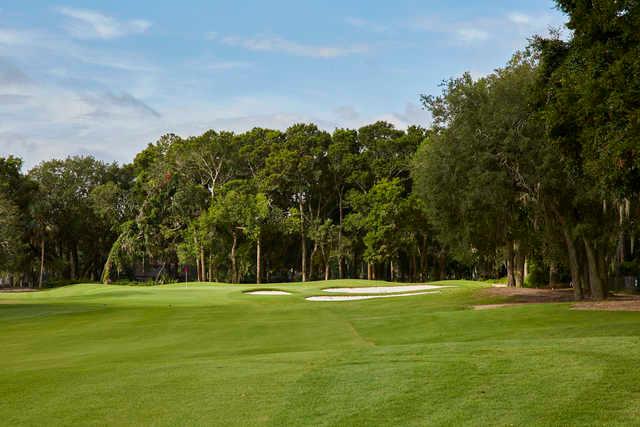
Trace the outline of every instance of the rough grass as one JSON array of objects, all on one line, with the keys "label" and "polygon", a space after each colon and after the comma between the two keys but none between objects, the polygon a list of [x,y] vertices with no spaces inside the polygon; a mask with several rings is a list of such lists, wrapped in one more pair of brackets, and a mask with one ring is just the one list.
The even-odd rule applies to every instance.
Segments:
[{"label": "rough grass", "polygon": [[[471,304],[502,302],[495,297],[477,296],[478,283],[454,282],[457,286],[433,295],[349,302],[307,302],[303,297],[320,294],[327,282],[306,284],[268,285],[294,293],[288,297],[243,295],[254,286],[180,284],[152,287],[77,285],[35,293],[0,294],[0,355],[0,410],[3,425],[363,425],[625,425],[636,423],[640,414],[640,313],[583,311],[570,310],[568,304],[526,305],[486,311],[469,310]],[[381,285],[381,282],[335,281],[330,286]]]}]

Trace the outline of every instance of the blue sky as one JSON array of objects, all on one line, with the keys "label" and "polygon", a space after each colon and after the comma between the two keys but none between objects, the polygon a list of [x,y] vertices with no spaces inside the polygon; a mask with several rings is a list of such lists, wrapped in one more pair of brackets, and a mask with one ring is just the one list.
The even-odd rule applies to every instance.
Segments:
[{"label": "blue sky", "polygon": [[50,1],[4,0],[0,3],[0,155],[14,154],[24,158],[27,168],[45,159],[88,153],[107,161],[127,162],[148,143],[170,131],[187,137],[211,128],[241,131],[257,126],[284,128],[296,122],[311,121],[330,131],[337,127],[357,127],[382,118],[402,128],[412,124],[429,125],[429,115],[421,109],[418,100],[421,93],[437,94],[440,81],[469,70],[477,78],[504,64],[516,48],[523,48],[529,36],[562,26],[565,20],[552,1],[393,1],[190,1]]}]

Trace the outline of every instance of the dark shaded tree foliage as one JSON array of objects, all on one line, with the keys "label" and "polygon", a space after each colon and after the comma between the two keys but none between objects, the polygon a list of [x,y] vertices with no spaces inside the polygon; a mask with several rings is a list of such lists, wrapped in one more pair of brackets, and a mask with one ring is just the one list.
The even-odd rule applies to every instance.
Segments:
[{"label": "dark shaded tree foliage", "polygon": [[434,133],[419,150],[414,166],[415,183],[441,240],[452,247],[455,257],[468,261],[468,256],[487,257],[496,254],[496,259],[505,259],[510,285],[523,285],[527,259],[535,259],[536,269],[544,259],[552,283],[559,266],[567,268],[577,298],[605,299],[610,290],[623,286],[622,275],[638,274],[636,247],[638,200],[637,152],[640,148],[637,120],[640,109],[639,39],[637,28],[640,11],[635,1],[558,1],[559,7],[568,14],[572,37],[566,41],[553,32],[549,38],[535,37],[526,53],[518,53],[507,66],[484,78],[474,81],[467,75],[447,82],[440,97],[423,97],[425,105],[434,115]]},{"label": "dark shaded tree foliage", "polygon": [[[417,126],[402,132],[388,123],[380,122],[355,130],[337,129],[332,135],[311,124],[297,124],[283,132],[257,128],[241,134],[208,131],[199,136],[184,138],[169,133],[140,152],[130,166],[109,165],[86,156],[43,162],[23,176],[19,159],[4,158],[1,206],[6,218],[0,225],[0,266],[8,281],[20,273],[24,284],[42,286],[60,281],[99,280],[108,283],[120,280],[152,280],[160,282],[183,280],[246,282],[323,279],[338,277],[374,277],[406,280],[435,278],[434,258],[427,255],[440,249],[422,227],[429,227],[422,204],[411,195],[410,161],[427,132]],[[30,191],[15,192],[18,184],[28,186]],[[27,195],[23,201],[16,194]]]}]

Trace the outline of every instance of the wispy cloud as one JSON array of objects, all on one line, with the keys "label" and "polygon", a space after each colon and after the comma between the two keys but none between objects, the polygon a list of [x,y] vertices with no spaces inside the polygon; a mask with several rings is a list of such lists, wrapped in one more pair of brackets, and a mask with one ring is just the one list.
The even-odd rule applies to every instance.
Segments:
[{"label": "wispy cloud", "polygon": [[0,28],[0,45],[11,46],[16,46],[28,44],[33,40],[33,36],[30,32],[26,31],[17,30],[9,28]]},{"label": "wispy cloud", "polygon": [[444,19],[437,19],[434,17],[417,17],[411,19],[409,27],[414,30],[436,33],[447,35],[455,41],[467,44],[485,41],[491,37],[486,24],[478,22],[448,22]]},{"label": "wispy cloud", "polygon": [[253,65],[249,62],[243,61],[236,61],[214,60],[216,61],[211,61],[204,64],[202,66],[203,69],[211,71],[220,71],[236,69],[250,68]]},{"label": "wispy cloud", "polygon": [[21,86],[30,83],[30,79],[24,72],[8,61],[0,57],[0,93],[5,88],[9,86]]},{"label": "wispy cloud", "polygon": [[2,60],[0,66],[0,156],[10,154],[22,156],[29,167],[40,161],[57,156],[64,156],[85,152],[95,154],[106,160],[127,160],[132,155],[126,150],[129,144],[150,140],[141,134],[146,127],[157,131],[163,126],[160,113],[146,102],[125,90],[111,91],[107,89],[72,88],[35,80],[9,61]]},{"label": "wispy cloud", "polygon": [[352,105],[345,105],[334,108],[332,112],[322,122],[326,130],[333,130],[333,128],[357,128],[379,120],[386,121],[393,124],[400,129],[405,129],[410,126],[416,125],[428,127],[431,121],[430,113],[421,108],[418,104],[411,102],[407,102],[401,111],[392,111],[376,114],[362,114]]},{"label": "wispy cloud", "polygon": [[333,113],[334,112],[337,119],[342,122],[347,121],[352,121],[360,119],[360,114],[354,106],[346,105],[344,106],[340,106],[334,109]]},{"label": "wispy cloud", "polygon": [[82,42],[73,40],[68,37],[46,31],[28,30],[12,28],[0,28],[0,56],[19,58],[29,62],[40,60],[44,58],[51,58],[64,59],[65,64],[71,61],[119,70],[134,71],[153,71],[155,67],[145,62],[141,55],[128,52],[86,46]]},{"label": "wispy cloud", "polygon": [[52,123],[59,122],[71,124],[84,122],[89,117],[96,118],[113,117],[117,116],[125,118],[136,117],[161,117],[157,111],[141,100],[129,93],[124,91],[115,92],[86,89],[73,89],[35,81],[13,64],[3,60],[0,64],[0,96],[11,97],[11,102],[0,107],[0,113],[8,115],[19,114],[15,117],[28,118],[33,123]]},{"label": "wispy cloud", "polygon": [[469,28],[464,27],[455,29],[455,33],[460,41],[467,42],[483,41],[487,40],[490,36],[488,32],[484,30],[476,28],[468,27]]},{"label": "wispy cloud", "polygon": [[506,24],[518,30],[522,33],[544,33],[550,28],[559,28],[562,30],[566,21],[564,16],[560,16],[546,12],[534,14],[528,14],[516,11],[514,11],[506,15]]},{"label": "wispy cloud", "polygon": [[[502,18],[501,25],[516,35],[514,38],[528,38],[535,34],[548,34],[551,29],[560,31],[561,38],[567,37],[572,33],[565,27],[566,17],[562,15],[552,14],[548,12],[532,13],[524,13],[517,11],[513,11]],[[497,28],[500,24],[496,24]]]},{"label": "wispy cloud", "polygon": [[126,92],[116,93],[109,92],[105,93],[92,94],[90,101],[95,109],[92,115],[102,118],[107,115],[113,115],[114,112],[127,114],[136,113],[143,116],[151,116],[157,118],[161,117],[160,113],[143,101]]},{"label": "wispy cloud", "polygon": [[96,11],[85,9],[79,9],[67,7],[61,7],[57,9],[59,13],[70,19],[65,27],[72,36],[82,39],[90,39],[94,38],[103,39],[113,39],[133,34],[143,33],[149,29],[152,24],[148,21],[139,19],[124,21],[120,21],[112,17]]},{"label": "wispy cloud", "polygon": [[366,19],[355,17],[345,17],[345,22],[352,27],[359,29],[378,33],[382,33],[388,31],[389,27],[385,25],[379,24]]},{"label": "wispy cloud", "polygon": [[369,51],[369,47],[365,45],[331,46],[306,44],[293,41],[281,37],[273,36],[239,37],[235,36],[228,36],[219,38],[210,32],[207,36],[208,39],[219,39],[221,43],[231,46],[238,47],[253,51],[284,53],[297,56],[327,59],[365,53]]},{"label": "wispy cloud", "polygon": [[507,15],[507,19],[512,23],[519,25],[527,25],[532,21],[532,17],[526,14],[518,12],[512,12]]},{"label": "wispy cloud", "polygon": [[424,127],[428,127],[431,121],[431,117],[429,113],[415,103],[407,102],[404,107],[404,111],[392,113],[392,116],[388,120],[400,128],[405,128],[414,125],[419,125]]},{"label": "wispy cloud", "polygon": [[537,33],[544,33],[551,27],[560,27],[564,22],[563,17],[545,13],[532,15],[514,11],[506,15],[490,17],[466,21],[450,20],[440,17],[415,17],[410,20],[408,27],[414,30],[441,34],[448,36],[450,40],[467,45],[483,43],[492,40],[498,40],[502,42],[511,42],[520,46],[527,37]]}]

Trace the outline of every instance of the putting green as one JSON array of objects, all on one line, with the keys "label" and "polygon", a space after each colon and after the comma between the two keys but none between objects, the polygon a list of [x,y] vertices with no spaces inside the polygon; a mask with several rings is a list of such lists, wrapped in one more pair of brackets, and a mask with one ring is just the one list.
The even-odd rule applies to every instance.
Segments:
[{"label": "putting green", "polygon": [[542,304],[481,311],[469,310],[471,304],[504,302],[477,296],[481,284],[469,282],[444,282],[439,285],[456,285],[436,293],[409,297],[335,303],[314,303],[304,300],[328,287],[385,286],[385,282],[337,281],[305,284],[280,284],[272,286],[292,294],[285,297],[242,294],[256,286],[178,284],[156,287],[77,285],[43,292],[0,294],[0,344],[2,363],[0,370],[0,412],[3,425],[357,425],[628,425],[640,418],[640,313],[581,311],[570,310],[568,304]]}]

